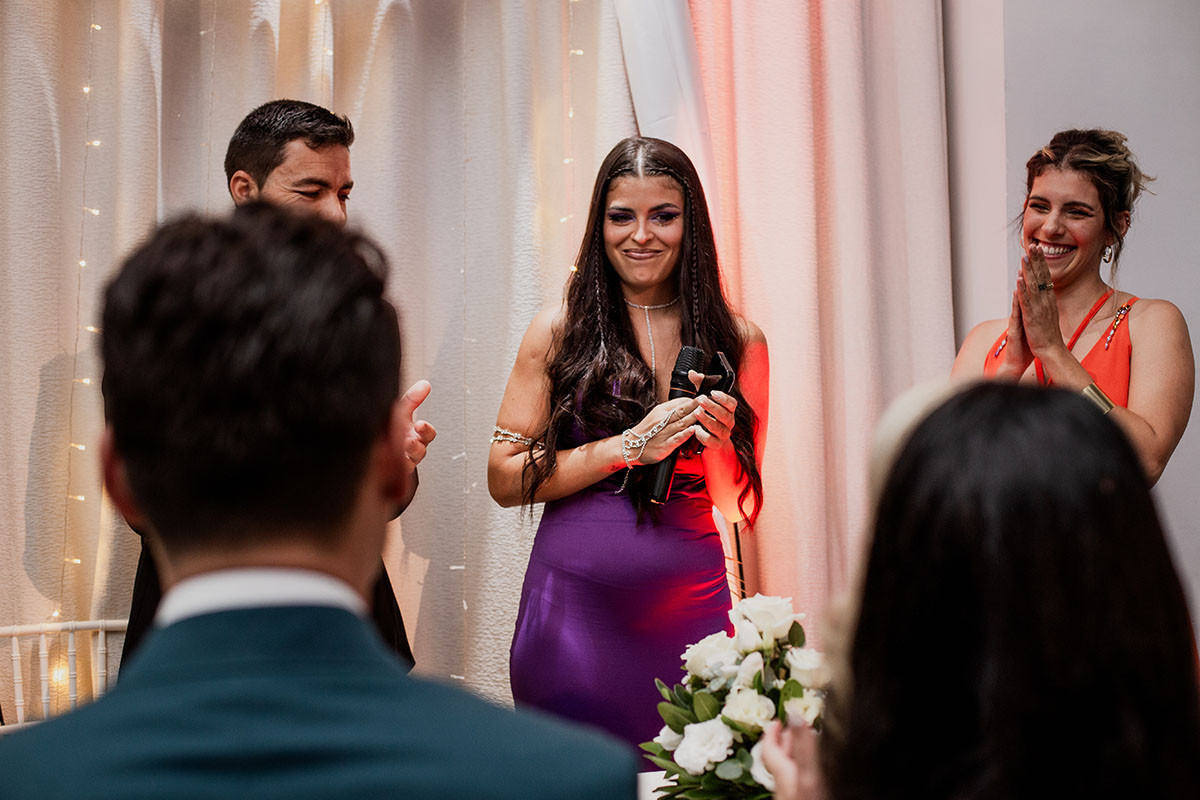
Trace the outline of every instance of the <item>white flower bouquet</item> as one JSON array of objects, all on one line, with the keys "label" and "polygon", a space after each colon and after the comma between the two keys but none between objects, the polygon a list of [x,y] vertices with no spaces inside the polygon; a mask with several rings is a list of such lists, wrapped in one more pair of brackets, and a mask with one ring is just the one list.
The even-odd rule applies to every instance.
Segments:
[{"label": "white flower bouquet", "polygon": [[805,615],[793,613],[791,599],[759,595],[739,601],[729,613],[735,636],[717,632],[688,647],[683,654],[685,681],[669,689],[662,680],[655,680],[664,701],[657,706],[665,724],[655,740],[642,744],[648,759],[666,772],[668,783],[660,788],[660,797],[699,800],[707,798],[771,798],[775,780],[762,764],[760,740],[764,725],[777,718],[784,722],[802,719],[819,730],[826,682],[820,653],[805,646],[805,634],[800,621]]}]

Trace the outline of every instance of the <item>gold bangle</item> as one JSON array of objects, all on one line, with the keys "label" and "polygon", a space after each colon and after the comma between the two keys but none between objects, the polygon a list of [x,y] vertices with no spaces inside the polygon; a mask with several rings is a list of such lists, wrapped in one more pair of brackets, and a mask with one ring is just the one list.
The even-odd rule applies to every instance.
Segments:
[{"label": "gold bangle", "polygon": [[1081,394],[1092,402],[1106,415],[1114,408],[1114,404],[1108,396],[1099,388],[1094,381],[1081,390]]}]

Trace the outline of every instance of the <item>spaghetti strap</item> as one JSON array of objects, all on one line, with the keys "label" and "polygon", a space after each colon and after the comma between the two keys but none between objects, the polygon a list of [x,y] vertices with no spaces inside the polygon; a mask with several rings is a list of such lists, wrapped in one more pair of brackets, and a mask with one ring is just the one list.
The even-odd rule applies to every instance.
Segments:
[{"label": "spaghetti strap", "polygon": [[[1115,293],[1110,287],[1095,303],[1079,324],[1067,344],[1068,351],[1072,350],[1086,327],[1093,319],[1107,300]],[[1034,364],[1039,384],[1048,385],[1040,359],[1034,358]]]}]

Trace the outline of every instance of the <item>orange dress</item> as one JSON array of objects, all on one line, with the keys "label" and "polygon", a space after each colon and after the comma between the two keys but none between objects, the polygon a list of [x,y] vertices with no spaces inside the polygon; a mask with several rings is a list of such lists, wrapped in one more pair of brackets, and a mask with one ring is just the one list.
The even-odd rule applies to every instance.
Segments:
[{"label": "orange dress", "polygon": [[[1139,298],[1133,296],[1117,310],[1111,323],[1090,350],[1080,359],[1080,363],[1100,388],[1116,405],[1127,408],[1128,400],[1132,348],[1128,326],[1123,324],[1132,306]],[[1007,339],[1006,330],[989,350],[984,362],[984,377],[991,377],[1000,366],[1002,353]],[[1078,338],[1110,295],[1111,291],[1100,298],[1081,323],[1068,343],[1068,349],[1073,348]],[[1044,374],[1040,361],[1035,358],[1035,366],[1039,381],[1046,386],[1050,383]]]}]

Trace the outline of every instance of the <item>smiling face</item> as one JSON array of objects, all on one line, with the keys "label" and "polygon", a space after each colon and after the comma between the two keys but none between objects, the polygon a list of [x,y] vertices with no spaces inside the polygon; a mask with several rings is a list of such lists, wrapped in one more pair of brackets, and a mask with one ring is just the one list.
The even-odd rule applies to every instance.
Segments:
[{"label": "smiling face", "polygon": [[618,178],[610,185],[606,200],[603,233],[607,258],[621,280],[624,295],[631,301],[646,304],[668,302],[678,296],[674,278],[684,237],[684,194],[678,183],[670,177],[658,175],[642,177],[630,176]]},{"label": "smiling face", "polygon": [[[1107,229],[1098,191],[1087,175],[1077,171],[1051,168],[1034,178],[1022,217],[1022,243],[1026,249],[1034,243],[1041,246],[1055,284],[1094,272],[1098,275],[1099,266],[1104,249],[1114,238]],[[1127,219],[1118,219],[1117,225],[1120,230],[1127,224]]]},{"label": "smiling face", "polygon": [[351,176],[349,148],[339,145],[312,148],[303,139],[294,139],[285,145],[283,161],[269,173],[262,186],[250,198],[259,199],[274,205],[321,217],[343,227],[347,222],[346,205],[353,183]]}]

